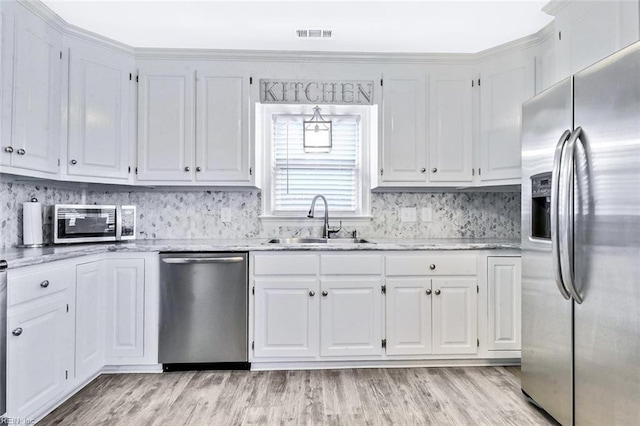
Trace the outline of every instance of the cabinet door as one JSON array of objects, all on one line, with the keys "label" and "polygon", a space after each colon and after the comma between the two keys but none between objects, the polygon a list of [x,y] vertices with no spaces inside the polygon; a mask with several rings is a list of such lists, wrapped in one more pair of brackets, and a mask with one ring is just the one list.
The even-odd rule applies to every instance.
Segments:
[{"label": "cabinet door", "polygon": [[121,53],[75,41],[70,50],[69,107],[68,159],[66,167],[67,174],[75,176],[95,177],[127,181],[131,164],[129,162],[130,144],[129,135],[130,113],[130,91],[133,83],[130,78],[134,65],[133,58]]},{"label": "cabinet door", "polygon": [[477,285],[475,279],[446,278],[432,279],[433,299],[433,354],[477,354]]},{"label": "cabinet door", "polygon": [[222,72],[213,70],[204,70],[197,73],[197,117],[196,172],[195,176],[197,181],[229,183],[242,182],[247,183],[251,181],[250,167],[249,131],[250,125],[248,75],[239,74],[226,74]]},{"label": "cabinet door", "polygon": [[195,101],[194,96],[194,72],[189,66],[150,64],[139,68],[138,136],[138,168],[137,180],[142,181],[168,181],[172,182],[191,181],[193,176],[194,116]]},{"label": "cabinet door", "polygon": [[517,257],[488,257],[488,329],[489,333],[488,350],[521,350],[521,259]]},{"label": "cabinet door", "polygon": [[62,60],[61,35],[53,30],[48,24],[32,15],[25,13],[16,21],[16,40],[13,104],[13,141],[12,166],[29,170],[54,174],[58,173],[58,161],[61,117],[60,113],[61,93],[60,77]]},{"label": "cabinet door", "polygon": [[274,277],[256,279],[254,283],[255,287],[255,326],[254,357],[316,357],[318,353],[319,304],[318,284],[316,278]]},{"label": "cabinet door", "polygon": [[0,165],[5,166],[11,166],[12,153],[6,152],[5,149],[11,147],[12,141],[11,125],[12,115],[12,96],[14,65],[15,31],[14,18],[12,13],[7,9],[6,5],[0,5],[0,114]]},{"label": "cabinet door", "polygon": [[321,318],[320,335],[321,347],[320,352],[321,356],[353,356],[382,355],[382,300],[381,291],[382,281],[380,277],[350,277],[348,278],[322,278],[321,283],[322,296],[320,318]]},{"label": "cabinet door", "polygon": [[[611,54],[640,39],[640,1],[621,1],[597,0],[595,1],[580,1],[570,2],[564,7],[558,11],[550,10],[549,13],[554,14],[556,18],[555,22],[556,34],[556,56],[559,77],[563,78],[576,73]],[[544,8],[553,8],[552,3]]]},{"label": "cabinet door", "polygon": [[402,76],[384,76],[382,113],[383,123],[381,182],[386,183],[426,183],[427,173],[425,125],[427,115],[426,110],[426,90],[424,73],[407,73]]},{"label": "cabinet door", "polygon": [[[105,283],[106,291],[106,338],[105,355],[107,359],[107,364],[117,362],[117,358],[136,358],[144,356],[144,259],[115,259],[106,261],[106,279]],[[109,358],[115,359],[110,362]]]},{"label": "cabinet door", "polygon": [[491,182],[510,181],[517,184],[521,175],[521,107],[523,102],[533,96],[535,80],[533,72],[533,59],[528,63],[526,59],[517,58],[488,66],[482,74],[481,80],[480,145],[480,167],[479,173],[481,182]]},{"label": "cabinet door", "polygon": [[472,122],[471,107],[472,103],[471,76],[467,73],[452,73],[432,75],[430,79],[429,126],[429,180],[434,183],[459,182],[469,182],[473,181],[472,158]]},{"label": "cabinet door", "polygon": [[386,351],[387,355],[423,355],[432,353],[432,302],[431,283],[429,278],[386,278],[386,338],[387,342]]},{"label": "cabinet door", "polygon": [[68,310],[69,292],[66,290],[31,303],[8,317],[7,356],[7,413],[9,417],[18,418],[28,417],[50,403],[68,389],[70,381],[73,377],[73,355],[67,348],[73,348],[73,319],[72,310]]},{"label": "cabinet door", "polygon": [[101,369],[104,364],[104,351],[105,343],[104,320],[105,311],[104,307],[103,264],[102,260],[89,263],[78,265],[76,269],[76,320],[75,337],[76,341],[75,350],[75,376],[77,381],[81,383],[90,378]]}]

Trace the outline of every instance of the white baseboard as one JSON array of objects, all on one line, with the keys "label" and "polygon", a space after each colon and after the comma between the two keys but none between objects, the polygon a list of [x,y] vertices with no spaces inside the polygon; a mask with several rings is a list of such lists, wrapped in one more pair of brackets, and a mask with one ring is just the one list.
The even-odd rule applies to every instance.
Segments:
[{"label": "white baseboard", "polygon": [[251,371],[288,370],[342,369],[363,368],[396,368],[419,367],[459,367],[482,366],[516,366],[520,365],[520,359],[471,359],[449,360],[381,360],[359,361],[331,361],[287,362],[257,362],[254,360],[251,365]]},{"label": "white baseboard", "polygon": [[155,364],[153,365],[108,365],[103,367],[101,371],[102,374],[109,374],[132,373],[162,373],[162,364]]}]

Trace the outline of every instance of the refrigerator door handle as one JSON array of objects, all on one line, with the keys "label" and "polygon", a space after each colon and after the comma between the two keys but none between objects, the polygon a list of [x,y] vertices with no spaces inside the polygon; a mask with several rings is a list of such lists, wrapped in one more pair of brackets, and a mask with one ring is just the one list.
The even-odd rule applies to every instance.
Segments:
[{"label": "refrigerator door handle", "polygon": [[561,180],[564,184],[559,187],[559,208],[558,213],[559,219],[560,265],[563,281],[572,297],[578,304],[582,303],[583,299],[576,289],[574,281],[573,256],[574,227],[573,220],[573,208],[574,186],[573,181],[576,144],[582,133],[581,127],[577,127],[571,136],[561,157]]},{"label": "refrigerator door handle", "polygon": [[560,254],[559,237],[559,226],[558,222],[559,212],[559,203],[560,171],[563,164],[561,161],[563,150],[571,134],[570,130],[565,130],[557,143],[554,156],[551,183],[552,183],[551,192],[551,203],[550,210],[551,228],[552,258],[555,281],[558,289],[564,299],[570,300],[571,296],[563,282]]}]

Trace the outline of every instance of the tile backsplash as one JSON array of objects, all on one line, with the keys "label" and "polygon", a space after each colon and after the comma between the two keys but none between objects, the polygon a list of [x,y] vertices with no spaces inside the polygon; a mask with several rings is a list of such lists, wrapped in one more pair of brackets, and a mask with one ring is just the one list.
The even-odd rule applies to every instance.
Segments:
[{"label": "tile backsplash", "polygon": [[[34,197],[46,205],[59,203],[132,204],[138,207],[138,239],[255,238],[279,236],[320,236],[321,225],[276,227],[264,225],[259,218],[261,198],[260,191],[167,191],[163,190],[125,191],[85,190],[53,187],[44,184],[0,182],[0,249],[14,246],[22,242],[22,204]],[[369,238],[520,238],[520,194],[516,192],[422,193],[372,193],[372,221],[364,226],[344,226],[345,234],[357,229],[360,237]],[[401,222],[401,208],[416,209],[417,222]],[[221,208],[231,209],[232,222],[221,222]],[[426,222],[421,216],[422,208],[431,208],[432,222]],[[45,238],[49,232],[45,228]]]}]

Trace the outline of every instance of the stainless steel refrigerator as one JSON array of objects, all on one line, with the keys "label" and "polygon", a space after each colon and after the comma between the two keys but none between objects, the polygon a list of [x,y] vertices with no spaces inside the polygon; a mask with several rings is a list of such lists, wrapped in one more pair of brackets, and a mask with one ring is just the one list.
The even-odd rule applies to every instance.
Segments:
[{"label": "stainless steel refrigerator", "polygon": [[563,425],[640,425],[640,41],[547,89],[523,105],[522,142],[522,390],[533,401]]}]

